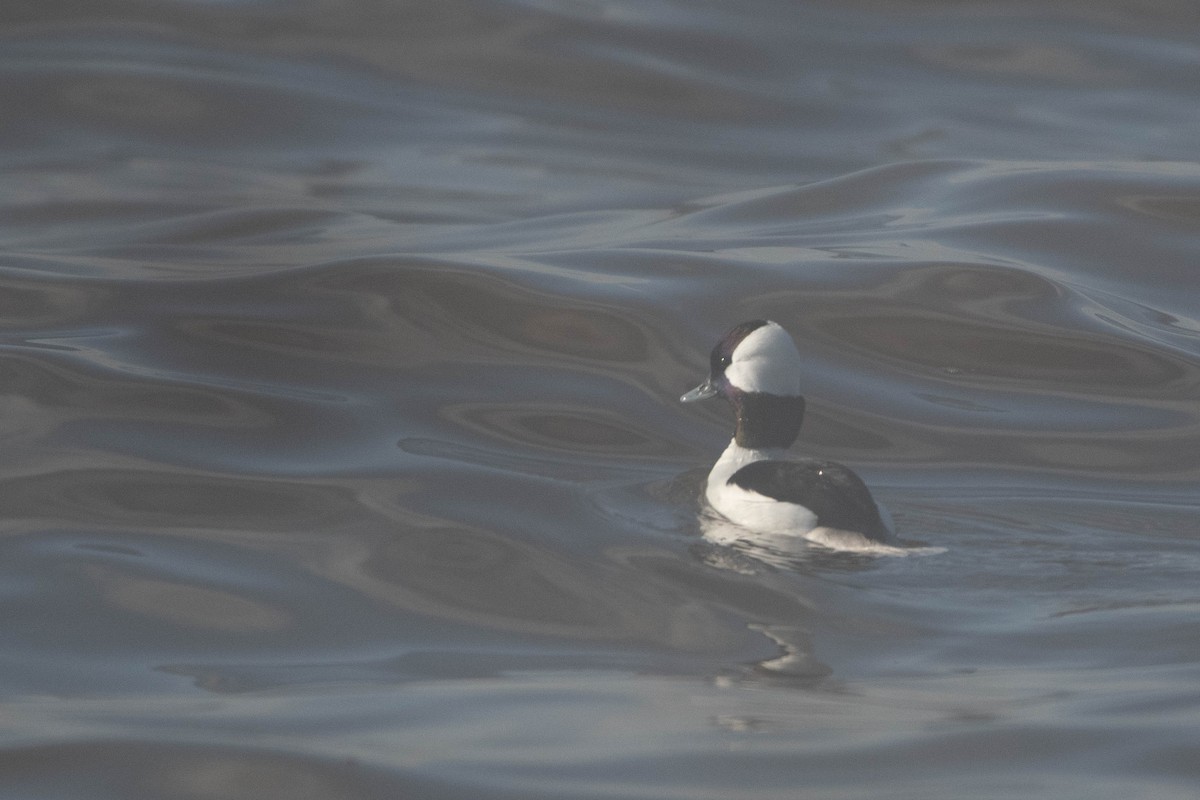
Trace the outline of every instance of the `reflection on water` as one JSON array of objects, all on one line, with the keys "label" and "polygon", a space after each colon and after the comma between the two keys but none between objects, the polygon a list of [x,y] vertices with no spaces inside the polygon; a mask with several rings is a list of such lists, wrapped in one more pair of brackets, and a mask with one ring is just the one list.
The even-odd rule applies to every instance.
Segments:
[{"label": "reflection on water", "polygon": [[246,633],[279,630],[289,626],[290,620],[286,611],[215,590],[122,574],[114,570],[94,566],[85,570],[86,577],[95,583],[100,602],[117,610],[151,618],[177,626],[214,628],[223,631]]},{"label": "reflection on water", "polygon": [[[1190,6],[1053,3],[1037,10],[972,3],[565,3],[459,0],[443,3],[101,3],[84,14],[59,2],[0,9],[0,167],[0,553],[5,733],[0,785],[14,797],[786,797],[947,796],[1193,796],[1197,645],[1200,309],[1194,293],[1200,180]],[[805,355],[809,415],[796,450],[852,464],[894,515],[906,558],[715,534],[699,489],[730,434],[726,408],[680,408],[716,333],[754,316],[784,323]]]}]

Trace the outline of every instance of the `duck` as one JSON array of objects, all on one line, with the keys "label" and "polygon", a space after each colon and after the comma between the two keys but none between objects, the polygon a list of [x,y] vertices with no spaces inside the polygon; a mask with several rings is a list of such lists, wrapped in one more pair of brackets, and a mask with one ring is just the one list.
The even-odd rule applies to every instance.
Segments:
[{"label": "duck", "polygon": [[704,495],[713,512],[744,530],[775,536],[795,537],[837,548],[887,543],[894,540],[894,531],[862,479],[848,467],[832,461],[810,458],[789,458],[787,451],[799,435],[805,412],[805,400],[801,393],[803,362],[793,339],[783,327],[769,320],[757,319],[736,324],[711,350],[709,378],[680,398],[684,404],[721,396],[732,406],[735,416],[734,436],[708,474]]}]

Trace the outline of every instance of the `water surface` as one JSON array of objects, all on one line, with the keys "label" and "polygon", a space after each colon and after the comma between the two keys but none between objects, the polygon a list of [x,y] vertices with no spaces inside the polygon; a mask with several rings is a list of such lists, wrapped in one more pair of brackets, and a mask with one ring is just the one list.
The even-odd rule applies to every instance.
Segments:
[{"label": "water surface", "polygon": [[[0,11],[0,376],[0,595],[4,609],[0,786],[20,797],[838,798],[1193,797],[1200,774],[1198,413],[1200,166],[1194,161],[1200,118],[1190,6],[1174,3],[459,2],[104,2],[87,9],[52,2]],[[805,357],[809,416],[797,449],[852,464],[896,517],[908,558],[718,546],[701,538],[700,485],[730,433],[727,409],[676,403],[703,376],[711,343],[732,323],[766,315],[790,329]]]}]

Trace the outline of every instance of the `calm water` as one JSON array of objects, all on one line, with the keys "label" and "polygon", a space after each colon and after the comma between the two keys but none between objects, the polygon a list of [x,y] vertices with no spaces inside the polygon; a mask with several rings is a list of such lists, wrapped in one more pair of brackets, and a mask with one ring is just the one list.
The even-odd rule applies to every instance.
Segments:
[{"label": "calm water", "polygon": [[[8,3],[0,13],[0,603],[0,794],[25,798],[922,798],[1194,798],[1200,783],[1200,161],[1200,39],[1190,2],[852,3],[511,0],[236,2]],[[727,410],[676,403],[703,374],[712,341],[732,323],[763,315],[791,329],[808,361],[806,451],[853,464],[875,488],[914,551],[907,558],[733,549],[700,538],[698,489],[729,434]]]}]

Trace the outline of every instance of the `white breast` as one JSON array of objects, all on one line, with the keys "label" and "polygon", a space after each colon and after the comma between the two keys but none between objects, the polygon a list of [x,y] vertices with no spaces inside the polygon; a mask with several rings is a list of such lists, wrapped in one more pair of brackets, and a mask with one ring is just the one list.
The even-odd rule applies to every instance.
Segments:
[{"label": "white breast", "polygon": [[763,459],[780,459],[784,457],[784,449],[753,450],[742,447],[732,440],[710,472],[707,483],[706,496],[713,509],[731,521],[750,530],[804,536],[817,526],[817,516],[805,506],[773,499],[728,483],[730,476],[746,465]]}]

